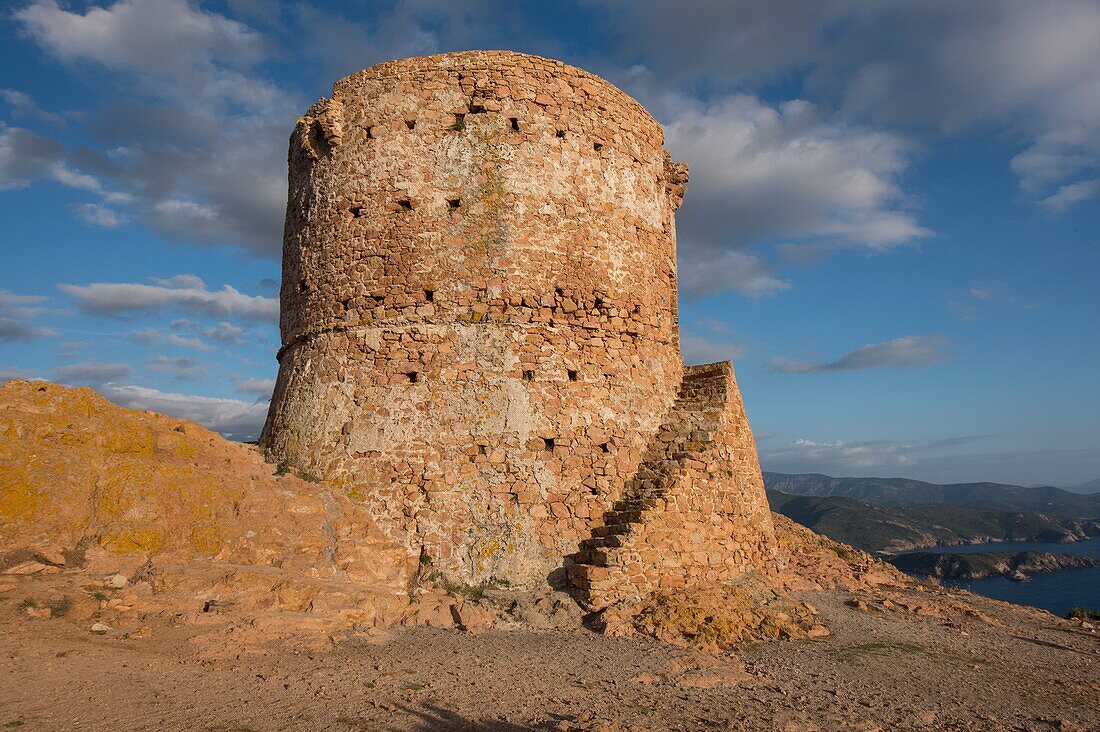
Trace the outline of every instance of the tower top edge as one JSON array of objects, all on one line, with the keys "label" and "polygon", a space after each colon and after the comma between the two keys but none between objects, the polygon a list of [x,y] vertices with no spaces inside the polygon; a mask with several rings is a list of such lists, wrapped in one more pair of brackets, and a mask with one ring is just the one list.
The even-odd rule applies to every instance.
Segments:
[{"label": "tower top edge", "polygon": [[433,71],[442,72],[498,68],[509,69],[536,66],[553,76],[581,78],[594,84],[625,106],[632,107],[654,125],[662,127],[645,106],[621,88],[592,72],[556,59],[509,50],[468,50],[388,60],[362,69],[340,78],[332,86],[332,97],[339,100],[352,89],[368,79],[379,79],[411,73],[429,74]]}]

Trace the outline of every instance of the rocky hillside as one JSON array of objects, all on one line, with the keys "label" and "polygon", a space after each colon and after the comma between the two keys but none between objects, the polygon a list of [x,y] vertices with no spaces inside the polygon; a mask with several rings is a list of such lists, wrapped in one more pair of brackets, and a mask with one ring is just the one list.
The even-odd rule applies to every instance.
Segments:
[{"label": "rocky hillside", "polygon": [[1060,518],[1033,511],[1012,511],[941,505],[907,506],[883,506],[849,498],[830,496],[800,496],[769,489],[768,496],[772,510],[833,539],[870,552],[894,553],[919,548],[1002,541],[1070,542],[1100,536],[1100,520]]},{"label": "rocky hillside", "polygon": [[979,579],[997,576],[1003,576],[1017,580],[1026,580],[1030,575],[1046,572],[1100,566],[1100,560],[1079,555],[1029,551],[1025,552],[988,552],[965,554],[934,552],[907,554],[892,558],[890,563],[907,572],[939,578],[956,579]]},{"label": "rocky hillside", "polygon": [[846,497],[885,506],[907,507],[933,504],[1006,511],[1033,511],[1064,518],[1100,519],[1100,494],[1080,494],[1052,487],[1028,487],[986,482],[942,485],[901,478],[839,478],[818,474],[788,474],[764,472],[765,484],[768,489],[793,495]]},{"label": "rocky hillside", "polygon": [[313,611],[367,620],[406,597],[409,572],[403,553],[378,532],[367,513],[341,493],[292,475],[279,475],[252,447],[230,442],[196,424],[157,414],[120,408],[87,388],[71,389],[43,382],[11,381],[0,387],[0,572],[9,577],[77,573],[74,577],[113,577],[125,605],[187,613],[229,606],[243,610]]}]

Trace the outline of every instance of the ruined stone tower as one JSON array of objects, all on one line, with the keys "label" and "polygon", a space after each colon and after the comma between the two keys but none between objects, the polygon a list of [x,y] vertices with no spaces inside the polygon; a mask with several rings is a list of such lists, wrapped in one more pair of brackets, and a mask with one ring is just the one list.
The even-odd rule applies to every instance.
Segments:
[{"label": "ruined stone tower", "polygon": [[283,264],[280,371],[262,442],[269,459],[342,484],[353,498],[369,506],[383,532],[407,546],[409,559],[467,583],[498,579],[516,586],[567,579],[593,607],[649,589],[700,579],[723,579],[770,565],[775,544],[753,440],[729,362],[684,369],[679,352],[674,215],[683,198],[688,171],[664,152],[662,128],[636,101],[602,79],[560,62],[509,52],[465,52],[389,62],[347,76],[299,121],[291,139]]}]

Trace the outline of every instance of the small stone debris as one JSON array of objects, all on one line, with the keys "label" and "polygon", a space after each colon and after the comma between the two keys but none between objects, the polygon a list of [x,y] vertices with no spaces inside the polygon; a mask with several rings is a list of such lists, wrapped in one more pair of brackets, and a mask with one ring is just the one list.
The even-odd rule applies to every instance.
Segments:
[{"label": "small stone debris", "polygon": [[3,574],[14,575],[30,575],[48,571],[52,569],[49,565],[37,561],[29,560],[14,565],[4,570]]}]

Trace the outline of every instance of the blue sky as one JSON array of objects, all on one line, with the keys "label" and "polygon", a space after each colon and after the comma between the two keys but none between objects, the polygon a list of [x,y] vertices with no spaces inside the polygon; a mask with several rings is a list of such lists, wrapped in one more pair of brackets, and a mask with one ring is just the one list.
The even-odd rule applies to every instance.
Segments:
[{"label": "blue sky", "polygon": [[598,73],[638,97],[666,127],[668,148],[693,168],[686,202],[678,215],[684,353],[690,363],[734,357],[766,470],[844,475],[898,475],[944,482],[981,480],[1070,486],[1100,477],[1100,293],[1100,3],[1093,0],[927,2],[828,0],[817,2],[615,2],[500,3],[427,0],[341,3],[155,0],[41,1],[5,3],[0,26],[5,51],[0,58],[0,374],[90,385],[123,404],[194,418],[239,439],[256,436],[276,372],[277,302],[287,139],[294,120],[341,75],[390,58],[472,48],[506,48],[556,57]]}]

